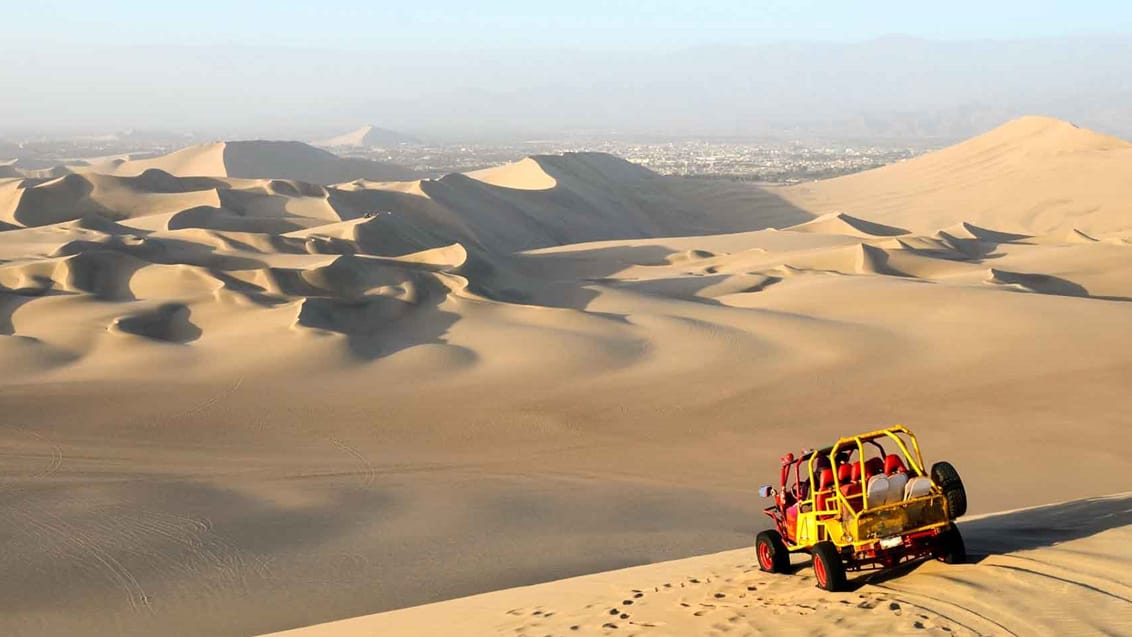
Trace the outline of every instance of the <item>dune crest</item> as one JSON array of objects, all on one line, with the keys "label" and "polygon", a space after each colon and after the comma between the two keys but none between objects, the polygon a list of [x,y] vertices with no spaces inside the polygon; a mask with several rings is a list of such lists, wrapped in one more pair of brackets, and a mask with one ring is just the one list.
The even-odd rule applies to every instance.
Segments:
[{"label": "dune crest", "polygon": [[1087,232],[1101,233],[1132,230],[1132,183],[1124,177],[1132,164],[1132,143],[1046,117],[1022,117],[969,140],[925,155],[865,172],[824,181],[787,187],[778,191],[787,202],[806,210],[841,209],[847,214],[920,232],[945,227],[961,219],[973,225],[1002,228],[1011,233],[1041,235],[1077,228]]},{"label": "dune crest", "polygon": [[535,159],[528,157],[518,162],[502,166],[474,171],[465,174],[479,181],[497,186],[519,190],[548,190],[554,188],[557,184],[557,180],[545,172]]},{"label": "dune crest", "polygon": [[92,165],[90,171],[132,176],[141,174],[150,169],[158,169],[178,177],[225,177],[241,179],[274,179],[293,180],[318,184],[330,184],[362,179],[378,181],[397,181],[413,179],[419,176],[409,169],[377,161],[342,157],[300,142],[282,141],[248,140],[241,141],[216,142],[190,147],[162,156]]},{"label": "dune crest", "polygon": [[907,230],[869,221],[842,213],[828,213],[813,220],[783,229],[798,232],[808,232],[828,234],[844,234],[862,237],[879,237],[898,236],[908,234]]}]

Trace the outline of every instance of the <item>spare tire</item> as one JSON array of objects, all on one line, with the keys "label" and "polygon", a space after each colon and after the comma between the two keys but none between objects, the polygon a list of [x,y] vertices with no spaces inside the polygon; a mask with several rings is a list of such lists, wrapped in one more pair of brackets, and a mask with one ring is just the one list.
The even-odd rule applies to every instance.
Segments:
[{"label": "spare tire", "polygon": [[967,509],[967,499],[964,485],[956,469],[949,462],[937,462],[931,468],[931,479],[942,491],[947,501],[949,515],[953,520],[965,514]]}]

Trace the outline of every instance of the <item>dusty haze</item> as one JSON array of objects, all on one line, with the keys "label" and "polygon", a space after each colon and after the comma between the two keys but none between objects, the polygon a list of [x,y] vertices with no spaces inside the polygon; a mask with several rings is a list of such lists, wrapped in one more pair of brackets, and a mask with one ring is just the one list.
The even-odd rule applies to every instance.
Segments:
[{"label": "dusty haze", "polygon": [[804,42],[642,51],[537,51],[478,52],[335,50],[332,38],[323,49],[254,47],[233,45],[164,47],[96,46],[75,49],[59,43],[36,51],[4,50],[11,63],[0,65],[0,86],[9,87],[0,109],[0,134],[73,133],[141,128],[199,131],[220,138],[314,139],[338,134],[369,122],[419,135],[472,139],[586,132],[663,135],[805,135],[959,139],[985,130],[1007,119],[1039,111],[1106,132],[1132,136],[1132,92],[1124,79],[1132,75],[1132,37],[1108,36],[1005,40],[937,41],[895,36],[854,43]]}]

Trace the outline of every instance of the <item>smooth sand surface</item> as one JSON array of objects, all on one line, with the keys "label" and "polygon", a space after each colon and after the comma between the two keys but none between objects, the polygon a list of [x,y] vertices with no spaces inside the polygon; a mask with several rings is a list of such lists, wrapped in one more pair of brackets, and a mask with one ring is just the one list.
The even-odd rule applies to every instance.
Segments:
[{"label": "smooth sand surface", "polygon": [[[198,151],[130,168],[0,180],[0,433],[0,634],[244,635],[266,633],[562,578],[744,547],[766,523],[755,488],[774,479],[778,456],[859,430],[900,422],[918,432],[928,461],[951,460],[964,475],[975,514],[1127,491],[1130,477],[1126,406],[1132,347],[1132,158],[1125,143],[1049,119],[1027,118],[950,149],[860,175],[788,188],[665,178],[608,155],[587,153],[537,157],[486,172],[403,183],[352,177],[320,186],[296,179],[235,177]],[[988,559],[1126,531],[1125,509],[1057,519],[1046,546],[1024,546],[987,527],[978,544]],[[706,558],[688,573],[762,586],[743,553]],[[786,599],[856,601],[808,589],[803,573],[770,585]],[[918,610],[888,610],[846,621],[907,630]],[[934,563],[886,586],[933,586],[953,576]],[[597,590],[536,603],[585,620],[575,601],[606,598]],[[1099,575],[1066,559],[1058,572],[1127,600],[1128,594],[1095,583]],[[926,604],[925,615],[981,630],[967,615]],[[1027,583],[1038,600],[1061,585],[1048,578]],[[1110,603],[1085,595],[1069,620]],[[1127,561],[1126,542],[1104,541],[1102,549]],[[615,589],[662,585],[647,573]],[[750,612],[743,621],[756,628],[777,620]],[[488,615],[511,632],[523,620]],[[985,564],[955,570],[982,578]]]},{"label": "smooth sand surface", "polygon": [[889,572],[869,572],[856,576],[852,593],[830,594],[816,587],[807,560],[795,557],[793,576],[761,573],[750,548],[556,581],[276,633],[277,637],[341,637],[483,635],[849,635],[882,634],[951,636],[970,635],[1115,635],[1132,633],[1132,553],[1125,548],[1132,539],[1132,492],[970,518],[960,525],[968,544],[969,562],[951,566],[931,561]]}]

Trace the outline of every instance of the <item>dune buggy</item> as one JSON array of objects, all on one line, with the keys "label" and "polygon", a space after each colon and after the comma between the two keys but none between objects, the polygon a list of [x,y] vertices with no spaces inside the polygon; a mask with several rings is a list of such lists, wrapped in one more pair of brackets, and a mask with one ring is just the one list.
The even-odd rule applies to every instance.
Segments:
[{"label": "dune buggy", "polygon": [[967,512],[966,491],[953,465],[940,461],[926,471],[916,437],[902,425],[889,428],[844,438],[827,447],[784,456],[781,461],[780,487],[762,486],[760,496],[774,498],[774,504],[764,510],[774,521],[775,529],[761,532],[756,538],[756,556],[761,570],[780,574],[790,570],[790,552],[810,553],[817,586],[828,591],[840,591],[848,589],[847,572],[873,568],[889,568],[911,560],[935,558],[951,564],[966,560],[965,545],[954,520]]}]

